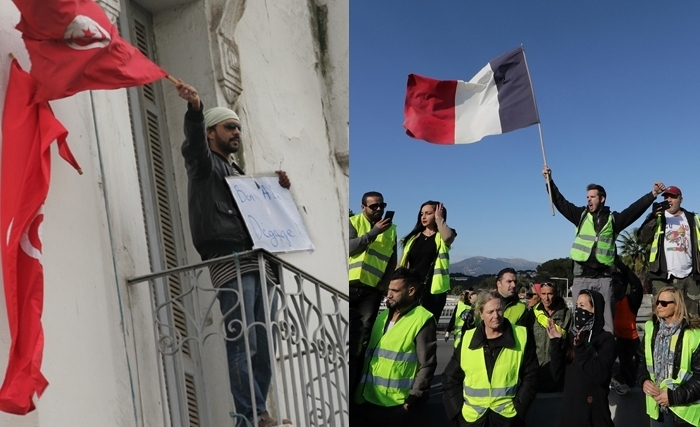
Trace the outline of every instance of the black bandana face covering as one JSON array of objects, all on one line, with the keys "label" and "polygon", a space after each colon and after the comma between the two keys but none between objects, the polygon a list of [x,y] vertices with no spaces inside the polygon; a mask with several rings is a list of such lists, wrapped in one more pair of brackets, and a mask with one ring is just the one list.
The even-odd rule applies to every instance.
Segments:
[{"label": "black bandana face covering", "polygon": [[576,307],[574,315],[574,324],[577,330],[588,330],[592,329],[594,318],[594,313],[590,312],[579,307]]}]

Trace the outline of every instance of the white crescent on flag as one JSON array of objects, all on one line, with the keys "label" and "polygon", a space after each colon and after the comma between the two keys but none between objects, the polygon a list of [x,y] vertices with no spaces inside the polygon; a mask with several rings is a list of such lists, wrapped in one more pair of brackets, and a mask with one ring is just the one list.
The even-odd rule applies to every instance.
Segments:
[{"label": "white crescent on flag", "polygon": [[82,15],[77,15],[68,26],[64,34],[64,38],[69,47],[78,50],[86,50],[96,48],[103,48],[111,42],[111,38],[109,32],[107,31],[95,21],[89,17]]},{"label": "white crescent on flag", "polygon": [[[41,262],[42,253],[40,248],[42,242],[41,238],[43,222],[43,204],[37,212],[37,213],[20,237],[20,248],[29,256]],[[39,247],[34,246],[32,242],[36,242]]]}]

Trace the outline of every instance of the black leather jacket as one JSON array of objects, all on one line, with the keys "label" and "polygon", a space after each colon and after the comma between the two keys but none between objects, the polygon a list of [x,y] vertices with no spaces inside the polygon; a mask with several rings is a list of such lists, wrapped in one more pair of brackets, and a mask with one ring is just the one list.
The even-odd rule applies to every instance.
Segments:
[{"label": "black leather jacket", "polygon": [[184,126],[185,140],[181,149],[185,162],[188,178],[188,203],[190,228],[194,245],[200,255],[220,254],[228,254],[252,249],[252,241],[224,177],[244,173],[235,164],[231,164],[220,155],[210,151],[206,137],[203,110],[192,110],[188,102],[188,110],[185,115]]},{"label": "black leather jacket", "polygon": [[[691,360],[691,366],[693,375],[690,379],[673,390],[668,389],[668,398],[670,406],[682,405],[694,402],[700,399],[700,346],[693,354]],[[639,348],[638,355],[640,361],[638,369],[637,382],[641,388],[646,380],[650,380],[650,375],[647,369],[647,365],[645,355],[645,340],[649,338],[645,335]],[[682,342],[683,344],[683,335],[689,327],[688,323],[684,321],[681,327],[681,331],[677,343],[677,347],[675,351],[673,367],[671,377],[675,378],[678,374],[680,367],[681,356],[683,353]],[[652,337],[655,337],[658,330],[658,321],[654,321],[654,324]],[[652,354],[655,344],[654,340],[651,344]]]}]

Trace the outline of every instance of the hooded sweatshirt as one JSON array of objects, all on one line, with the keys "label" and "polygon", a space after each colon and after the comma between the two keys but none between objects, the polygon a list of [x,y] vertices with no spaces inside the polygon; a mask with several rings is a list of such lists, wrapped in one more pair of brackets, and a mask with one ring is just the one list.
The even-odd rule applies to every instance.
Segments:
[{"label": "hooded sweatshirt", "polygon": [[609,407],[608,396],[613,364],[616,356],[614,335],[604,330],[604,318],[605,302],[603,297],[599,292],[591,290],[582,290],[581,293],[587,293],[591,296],[594,308],[594,322],[592,330],[582,333],[580,341],[574,346],[574,334],[570,332],[565,339],[556,338],[551,340],[551,367],[553,378],[558,379],[565,375],[564,395],[562,405],[567,410],[562,412],[558,423],[559,427],[585,427],[614,426]]}]

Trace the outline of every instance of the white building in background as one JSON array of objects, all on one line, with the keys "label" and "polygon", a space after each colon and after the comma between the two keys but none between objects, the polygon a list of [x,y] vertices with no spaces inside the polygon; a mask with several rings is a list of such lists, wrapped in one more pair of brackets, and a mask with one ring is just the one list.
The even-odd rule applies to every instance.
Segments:
[{"label": "white building in background", "polygon": [[[139,426],[233,426],[224,348],[219,338],[210,338],[206,347],[190,340],[187,352],[172,359],[158,351],[153,305],[159,289],[177,293],[208,285],[207,269],[191,269],[173,277],[129,284],[128,279],[199,262],[188,228],[185,170],[180,150],[185,103],[167,80],[141,88],[85,92],[51,103],[57,117],[69,131],[68,142],[85,173],[81,177],[54,152],[52,177],[43,226],[43,260],[45,280],[43,372],[50,384],[33,413],[23,417],[0,413],[0,425],[10,427]],[[292,319],[281,335],[293,336],[299,356],[325,360],[309,370],[299,384],[286,380],[300,372],[278,372],[269,407],[310,425],[344,425],[345,377],[335,366],[346,363],[331,354],[346,343],[347,301],[318,283],[322,282],[344,294],[347,284],[348,136],[348,0],[105,0],[99,3],[118,24],[124,37],[152,57],[164,70],[196,87],[206,107],[218,105],[236,109],[246,130],[239,162],[249,174],[269,173],[281,168],[291,176],[292,193],[316,250],[312,253],[289,253],[279,257],[312,277],[313,298],[300,297],[299,318]],[[31,65],[19,32],[14,29],[20,15],[11,0],[0,0],[0,100],[6,94],[11,51],[26,71]],[[193,309],[194,317],[184,317],[179,333],[198,337],[215,331],[218,308],[207,312],[209,302],[193,299],[194,292],[181,299],[184,309]],[[0,295],[0,376],[5,371],[10,344],[4,298]],[[279,357],[278,363],[295,360],[293,348]],[[305,407],[303,401],[323,402],[326,408]],[[290,293],[298,286],[289,279],[283,290]],[[176,330],[178,325],[158,325]]]}]

